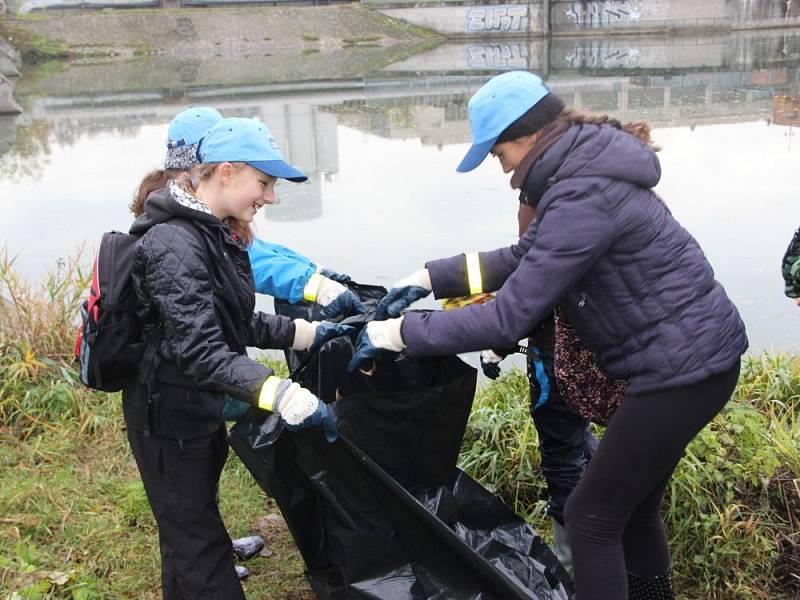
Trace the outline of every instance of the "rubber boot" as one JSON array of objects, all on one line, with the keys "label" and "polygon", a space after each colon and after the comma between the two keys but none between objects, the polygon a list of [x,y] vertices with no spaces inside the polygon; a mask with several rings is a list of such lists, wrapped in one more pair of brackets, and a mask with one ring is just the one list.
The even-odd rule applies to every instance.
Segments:
[{"label": "rubber boot", "polygon": [[559,561],[569,574],[573,575],[573,564],[572,555],[567,536],[566,528],[557,521],[553,519],[553,551]]},{"label": "rubber boot", "polygon": [[628,572],[628,587],[629,591],[628,596],[629,600],[675,600],[676,597],[672,582],[672,577],[670,572],[663,575],[654,577],[640,577]]}]

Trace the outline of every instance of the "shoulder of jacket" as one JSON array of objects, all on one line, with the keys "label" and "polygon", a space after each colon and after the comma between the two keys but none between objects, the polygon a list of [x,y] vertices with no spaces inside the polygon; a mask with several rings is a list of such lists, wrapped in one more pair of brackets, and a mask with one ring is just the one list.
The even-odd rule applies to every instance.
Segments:
[{"label": "shoulder of jacket", "polygon": [[199,236],[205,235],[198,229],[198,233],[193,233],[186,228],[174,222],[165,222],[154,225],[146,232],[139,241],[139,245],[147,247],[155,251],[162,252],[181,251],[185,254],[187,249],[201,257],[205,251]]}]

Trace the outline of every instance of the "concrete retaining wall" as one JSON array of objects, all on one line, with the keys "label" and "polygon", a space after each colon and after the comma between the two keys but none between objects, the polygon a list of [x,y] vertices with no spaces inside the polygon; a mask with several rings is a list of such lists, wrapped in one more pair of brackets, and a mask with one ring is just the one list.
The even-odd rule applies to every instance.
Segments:
[{"label": "concrete retaining wall", "polygon": [[495,35],[545,34],[562,35],[609,33],[642,33],[700,29],[767,28],[800,24],[800,1],[772,0],[538,0],[497,5],[466,0],[458,3],[442,1],[425,4],[415,0],[362,0],[364,4],[372,6],[387,14],[436,31],[450,37]]}]

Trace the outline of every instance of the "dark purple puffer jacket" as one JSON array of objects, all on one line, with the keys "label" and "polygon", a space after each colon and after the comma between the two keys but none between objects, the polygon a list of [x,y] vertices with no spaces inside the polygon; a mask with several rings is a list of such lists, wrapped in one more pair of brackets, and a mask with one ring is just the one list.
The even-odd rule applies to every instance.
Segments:
[{"label": "dark purple puffer jacket", "polygon": [[[479,255],[485,291],[498,290],[495,302],[445,312],[411,313],[405,316],[401,333],[411,355],[434,355],[512,346],[558,306],[563,306],[583,341],[597,353],[600,365],[610,377],[628,380],[629,391],[651,391],[695,383],[730,368],[748,347],[744,324],[694,238],[678,223],[651,189],[660,179],[660,165],[654,152],[637,138],[608,125],[574,125],[532,167],[524,187],[530,199],[538,199],[537,217],[516,245]],[[436,297],[450,297],[467,294],[464,255],[427,263]]]}]

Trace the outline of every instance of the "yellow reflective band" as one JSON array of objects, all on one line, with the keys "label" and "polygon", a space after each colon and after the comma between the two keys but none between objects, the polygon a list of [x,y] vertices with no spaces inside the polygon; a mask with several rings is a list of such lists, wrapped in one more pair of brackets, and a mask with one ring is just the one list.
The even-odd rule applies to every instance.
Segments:
[{"label": "yellow reflective band", "polygon": [[467,253],[466,258],[467,272],[470,295],[479,294],[483,292],[483,288],[480,267],[480,262],[478,253]]},{"label": "yellow reflective band", "polygon": [[272,411],[275,403],[277,390],[278,386],[281,382],[281,378],[276,376],[269,376],[263,385],[260,392],[258,402],[258,408],[265,410]]},{"label": "yellow reflective band", "polygon": [[305,301],[316,302],[318,291],[324,277],[317,273],[313,273],[310,278],[304,289],[303,293]]}]

